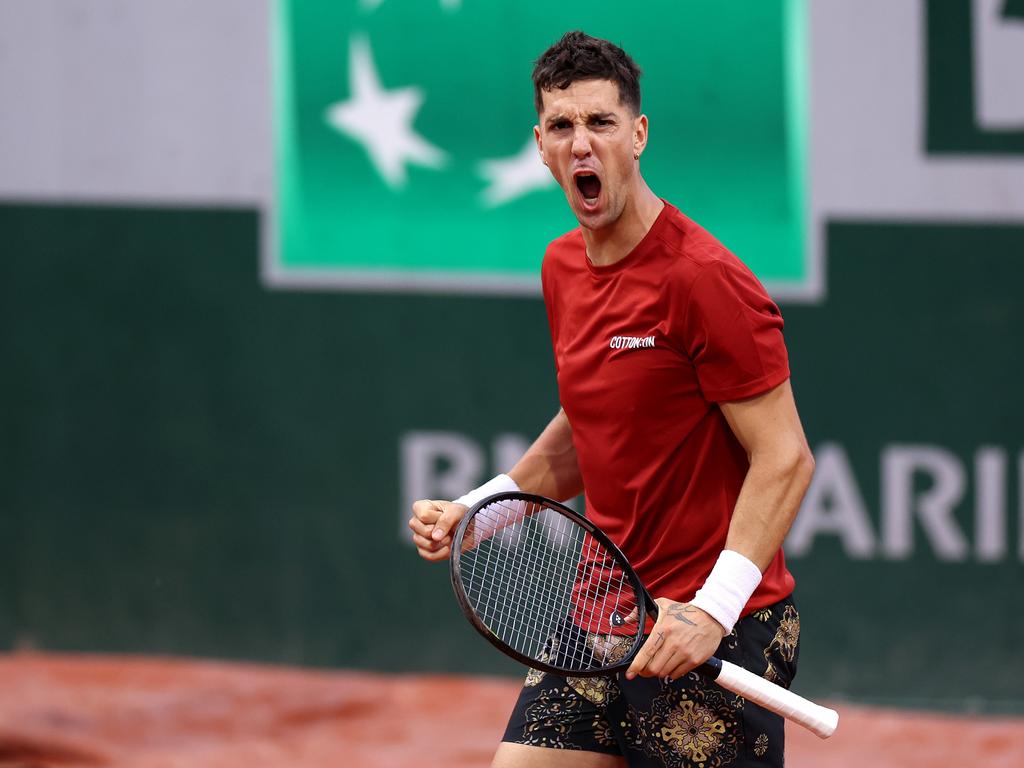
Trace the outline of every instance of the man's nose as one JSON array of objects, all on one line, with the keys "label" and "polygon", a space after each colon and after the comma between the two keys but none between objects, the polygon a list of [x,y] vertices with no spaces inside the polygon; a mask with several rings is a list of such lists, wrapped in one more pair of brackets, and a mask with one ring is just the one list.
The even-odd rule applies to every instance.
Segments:
[{"label": "man's nose", "polygon": [[589,139],[589,134],[585,126],[577,126],[574,131],[572,147],[573,154],[577,157],[585,157],[591,153],[591,147]]}]

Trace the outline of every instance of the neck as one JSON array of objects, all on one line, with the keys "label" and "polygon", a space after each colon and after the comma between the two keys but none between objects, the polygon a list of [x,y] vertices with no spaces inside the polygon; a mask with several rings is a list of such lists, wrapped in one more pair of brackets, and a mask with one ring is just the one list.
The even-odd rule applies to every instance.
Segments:
[{"label": "neck", "polygon": [[589,260],[594,266],[608,266],[617,262],[626,257],[643,239],[653,225],[664,206],[664,202],[652,192],[645,182],[641,179],[637,193],[631,196],[618,219],[609,226],[594,230],[584,227],[582,231]]}]

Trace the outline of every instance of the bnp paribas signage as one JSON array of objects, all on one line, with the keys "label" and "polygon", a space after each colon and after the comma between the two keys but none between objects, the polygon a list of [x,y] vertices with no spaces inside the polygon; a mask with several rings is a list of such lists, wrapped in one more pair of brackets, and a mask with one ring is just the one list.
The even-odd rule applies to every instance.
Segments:
[{"label": "bnp paribas signage", "polygon": [[651,139],[641,167],[652,188],[706,226],[747,262],[778,297],[805,295],[810,278],[804,243],[804,6],[795,0],[654,1],[630,6],[619,1],[550,3],[537,0],[278,0],[275,7],[274,50],[276,180],[267,273],[273,284],[366,289],[538,294],[540,264],[546,242],[575,225],[560,191],[538,158],[531,133],[535,121],[530,74],[537,56],[566,30],[579,28],[622,45],[643,67],[644,110],[651,120]]}]

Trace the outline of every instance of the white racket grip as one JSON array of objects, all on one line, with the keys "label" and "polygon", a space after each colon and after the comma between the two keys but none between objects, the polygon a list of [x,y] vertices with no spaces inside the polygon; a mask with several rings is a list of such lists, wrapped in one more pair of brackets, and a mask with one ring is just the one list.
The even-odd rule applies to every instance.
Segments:
[{"label": "white racket grip", "polygon": [[715,681],[723,687],[775,713],[808,729],[823,739],[832,735],[838,724],[839,715],[836,711],[816,704],[739,666],[726,661],[721,661],[722,668]]}]

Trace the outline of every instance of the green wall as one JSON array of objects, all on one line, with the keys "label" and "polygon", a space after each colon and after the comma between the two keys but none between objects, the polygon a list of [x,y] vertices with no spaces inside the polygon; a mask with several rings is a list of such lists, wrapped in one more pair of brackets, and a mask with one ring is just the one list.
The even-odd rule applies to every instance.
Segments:
[{"label": "green wall", "polygon": [[[442,566],[421,563],[400,537],[400,440],[409,430],[445,430],[487,444],[502,433],[535,434],[558,406],[545,319],[540,300],[267,290],[259,279],[259,213],[249,210],[96,207],[3,204],[0,218],[0,646],[190,654],[322,665],[408,670],[516,671],[463,625]],[[827,230],[827,300],[819,305],[783,305],[798,403],[821,470],[823,447],[848,461],[844,492],[821,492],[812,513],[824,519],[850,507],[851,484],[863,503],[871,538],[851,550],[850,536],[818,531],[792,557],[805,635],[799,688],[805,693],[959,709],[1024,710],[1024,626],[1021,459],[1024,446],[1021,280],[1024,276],[1024,228],[832,221]],[[965,552],[945,555],[916,510],[909,553],[886,532],[886,456],[910,446],[931,446],[962,466],[965,486],[946,524],[962,531]],[[979,491],[978,454],[1003,456],[1005,473],[989,468],[987,491]],[[981,548],[980,506],[1001,526],[1002,539]],[[923,471],[912,473],[911,501],[927,498],[936,478]]]}]

